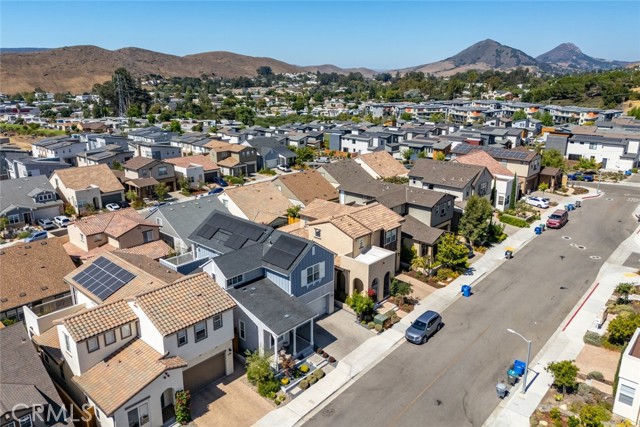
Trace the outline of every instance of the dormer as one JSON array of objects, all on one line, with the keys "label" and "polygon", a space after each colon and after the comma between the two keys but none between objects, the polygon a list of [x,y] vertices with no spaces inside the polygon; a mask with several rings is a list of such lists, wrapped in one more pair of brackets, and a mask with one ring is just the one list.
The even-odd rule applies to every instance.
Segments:
[{"label": "dormer", "polygon": [[35,188],[29,192],[28,196],[32,198],[35,203],[45,203],[57,200],[56,192],[39,188]]}]

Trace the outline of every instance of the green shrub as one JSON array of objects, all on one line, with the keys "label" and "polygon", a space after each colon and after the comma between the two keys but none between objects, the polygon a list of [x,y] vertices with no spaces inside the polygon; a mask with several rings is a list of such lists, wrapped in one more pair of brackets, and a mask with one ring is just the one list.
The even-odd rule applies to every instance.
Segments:
[{"label": "green shrub", "polygon": [[376,324],[375,327],[375,331],[379,333],[380,332],[382,331],[383,327],[382,325],[378,324]]},{"label": "green shrub", "polygon": [[504,223],[507,224],[522,228],[528,228],[529,224],[526,220],[509,215],[505,214],[501,214],[500,216],[499,214],[499,220]]},{"label": "green shrub", "polygon": [[437,279],[441,281],[445,281],[446,280],[453,275],[453,270],[452,270],[448,268],[441,268],[437,271],[436,275]]},{"label": "green shrub", "polygon": [[561,418],[561,412],[559,408],[558,407],[554,407],[550,410],[549,415],[552,420],[560,420]]},{"label": "green shrub", "polygon": [[263,168],[258,171],[259,174],[271,176],[276,175],[276,173],[274,170],[267,168]]},{"label": "green shrub", "polygon": [[369,321],[367,325],[368,329],[374,329],[375,327],[375,323],[373,321]]},{"label": "green shrub", "polygon": [[567,427],[578,427],[580,426],[580,422],[579,418],[573,417],[575,416],[570,416],[567,420]]},{"label": "green shrub", "polygon": [[634,173],[638,173],[638,168],[631,168],[631,172]]},{"label": "green shrub", "polygon": [[593,379],[601,382],[604,381],[604,376],[601,372],[597,371],[592,371],[587,374],[587,379]]},{"label": "green shrub", "polygon": [[310,375],[308,379],[310,385],[312,385],[316,383],[318,379],[316,376],[312,375]]},{"label": "green shrub", "polygon": [[261,381],[258,385],[258,392],[261,396],[268,397],[280,390],[280,386],[278,381],[274,378],[273,380]]},{"label": "green shrub", "polygon": [[324,371],[320,368],[316,370],[315,370],[313,374],[316,378],[320,379],[324,377],[325,375]]},{"label": "green shrub", "polygon": [[587,331],[584,336],[583,339],[584,343],[599,347],[603,347],[602,346],[604,340],[604,337],[595,332],[591,331]]},{"label": "green shrub", "polygon": [[632,336],[640,325],[640,314],[625,314],[627,313],[619,315],[609,323],[608,330],[608,341],[613,344],[620,345],[624,344],[629,341]]},{"label": "green shrub", "polygon": [[308,380],[306,379],[300,381],[299,386],[302,390],[304,390],[308,389],[310,385]]},{"label": "green shrub", "polygon": [[16,237],[19,239],[23,239],[29,237],[31,234],[31,232],[27,231],[22,231],[18,233],[17,233]]},{"label": "green shrub", "polygon": [[191,398],[190,394],[188,390],[181,390],[175,393],[175,413],[176,421],[183,425],[188,424],[191,420],[191,410],[190,406]]},{"label": "green shrub", "polygon": [[632,306],[631,306],[627,304],[615,304],[611,306],[610,306],[608,310],[609,313],[618,315],[623,314],[631,314],[635,313],[635,311]]},{"label": "green shrub", "polygon": [[598,427],[602,426],[602,422],[610,420],[611,415],[606,409],[599,405],[585,405],[580,412],[580,418],[581,422],[584,427]]}]

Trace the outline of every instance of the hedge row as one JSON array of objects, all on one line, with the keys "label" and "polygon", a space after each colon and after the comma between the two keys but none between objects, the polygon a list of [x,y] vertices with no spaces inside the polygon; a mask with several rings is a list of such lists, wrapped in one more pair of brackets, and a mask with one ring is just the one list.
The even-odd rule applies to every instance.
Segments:
[{"label": "hedge row", "polygon": [[517,227],[524,228],[528,228],[529,224],[526,220],[506,214],[502,214],[499,216],[499,220],[504,223],[512,225]]}]

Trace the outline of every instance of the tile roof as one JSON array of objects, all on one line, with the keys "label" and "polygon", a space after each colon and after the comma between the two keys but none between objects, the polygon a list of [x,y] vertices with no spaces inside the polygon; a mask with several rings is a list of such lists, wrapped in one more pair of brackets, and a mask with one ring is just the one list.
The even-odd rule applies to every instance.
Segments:
[{"label": "tile roof", "polygon": [[487,168],[493,176],[502,175],[513,177],[514,173],[498,162],[486,152],[482,150],[475,150],[465,155],[456,157],[453,161],[457,163],[482,166]]},{"label": "tile roof", "polygon": [[163,336],[169,335],[205,319],[234,308],[236,304],[221,287],[217,285],[209,275],[205,273],[198,274],[184,277],[171,284],[136,297],[136,303],[145,313]]},{"label": "tile roof", "polygon": [[78,342],[82,341],[106,331],[137,320],[137,317],[126,301],[121,300],[115,302],[96,306],[82,312],[65,317],[62,322],[69,332],[74,341]]},{"label": "tile roof", "polygon": [[141,216],[132,208],[128,208],[115,211],[85,217],[75,221],[70,227],[77,227],[83,234],[87,236],[104,233],[115,238],[117,238],[141,225],[153,227],[159,227],[159,225],[146,220]]},{"label": "tile roof", "polygon": [[142,168],[147,167],[155,163],[158,163],[159,161],[155,159],[141,156],[137,156],[132,158],[123,164],[123,168],[131,170],[138,170]]},{"label": "tile roof", "polygon": [[203,146],[217,152],[223,152],[227,151],[234,152],[240,152],[249,147],[239,144],[233,144],[228,142],[217,140],[213,140]]},{"label": "tile roof", "polygon": [[384,178],[398,176],[407,176],[408,171],[398,160],[394,159],[392,155],[385,151],[379,151],[358,156],[357,161],[362,161],[379,175]]},{"label": "tile roof", "polygon": [[188,156],[172,158],[163,160],[167,163],[170,163],[176,166],[187,168],[193,165],[202,166],[204,171],[208,171],[219,170],[219,166],[214,162],[210,159],[212,158],[208,155],[199,155],[195,156]]},{"label": "tile roof", "polygon": [[135,338],[117,351],[92,367],[80,376],[76,376],[72,379],[81,389],[107,416],[111,416],[114,412],[167,370],[187,366],[186,362],[179,357],[165,358],[141,339]]},{"label": "tile roof", "polygon": [[381,229],[387,231],[399,227],[404,220],[401,216],[379,203],[375,203],[364,207],[355,208],[349,213],[321,218],[317,220],[309,222],[309,225],[319,224],[329,222],[354,239],[371,233]]},{"label": "tile roof", "polygon": [[289,189],[299,201],[306,205],[307,204],[318,198],[326,200],[338,200],[339,196],[337,190],[315,170],[306,170],[306,171],[280,176],[276,181]]},{"label": "tile roof", "polygon": [[[283,195],[272,181],[268,181],[259,183],[231,188],[225,191],[225,195],[231,199],[246,216],[249,220],[260,223],[268,224],[277,218],[287,216],[287,209],[293,206],[289,199]],[[257,221],[261,219],[264,221]]]},{"label": "tile roof", "polygon": [[311,220],[323,218],[331,216],[336,216],[346,214],[357,210],[357,208],[349,205],[346,205],[328,201],[321,199],[316,199],[308,204],[300,212],[300,216]]},{"label": "tile roof", "polygon": [[173,252],[173,250],[167,243],[162,240],[158,240],[133,247],[121,249],[117,249],[117,252],[144,256],[154,260],[157,260],[166,256],[167,256]]},{"label": "tile roof", "polygon": [[372,231],[348,215],[345,215],[340,217],[331,219],[327,221],[321,220],[315,221],[310,223],[310,225],[313,225],[325,222],[329,222],[335,226],[347,235],[353,239],[361,237],[370,234]]},{"label": "tile roof", "polygon": [[425,183],[429,183],[456,188],[463,188],[478,177],[482,172],[485,166],[478,166],[467,164],[440,161],[428,159],[418,159],[411,170],[408,176],[420,178]]},{"label": "tile roof", "polygon": [[58,328],[54,326],[39,335],[34,335],[33,340],[42,350],[46,351],[48,355],[54,359],[58,364],[64,361],[64,357],[61,350],[58,333]]},{"label": "tile roof", "polygon": [[99,187],[102,193],[107,193],[124,190],[124,188],[116,176],[106,164],[82,167],[77,167],[57,170],[54,172],[67,189],[82,190],[94,185]]},{"label": "tile roof", "polygon": [[14,245],[0,250],[0,311],[4,311],[60,294],[69,292],[69,287],[64,281],[64,277],[75,269],[75,266],[63,247],[63,239],[54,237],[41,241]]}]

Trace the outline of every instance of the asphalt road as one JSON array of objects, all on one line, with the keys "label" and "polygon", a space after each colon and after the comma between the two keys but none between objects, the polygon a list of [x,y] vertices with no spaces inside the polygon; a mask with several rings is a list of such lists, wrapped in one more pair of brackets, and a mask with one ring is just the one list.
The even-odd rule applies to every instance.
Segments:
[{"label": "asphalt road", "polygon": [[[474,287],[472,297],[458,300],[442,313],[445,327],[425,345],[417,346],[405,342],[305,423],[304,427],[325,426],[407,426],[461,427],[468,426],[481,426],[499,403],[495,391],[495,384],[506,377],[506,371],[514,359],[526,360],[526,342],[505,330],[511,328],[533,341],[532,358],[547,341],[594,281],[601,266],[619,244],[630,235],[637,225],[631,214],[639,202],[629,199],[628,193],[640,193],[640,189],[625,187],[607,187],[605,196],[583,202],[583,207],[570,213],[570,222],[562,230],[549,230],[537,237]],[[529,381],[535,380],[535,373],[529,372]],[[572,237],[566,241],[562,236]]]}]

